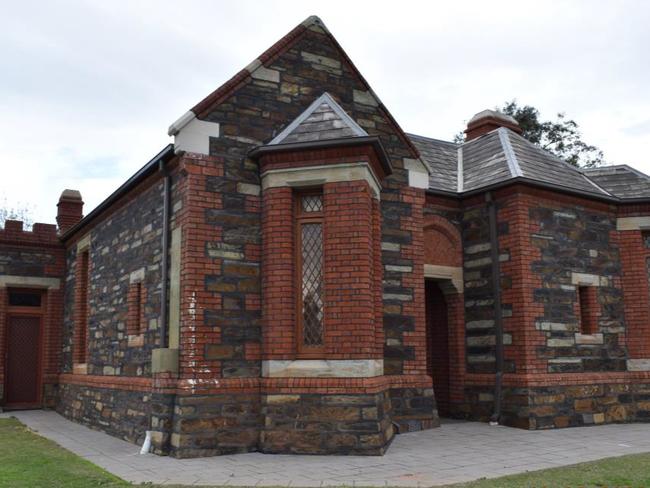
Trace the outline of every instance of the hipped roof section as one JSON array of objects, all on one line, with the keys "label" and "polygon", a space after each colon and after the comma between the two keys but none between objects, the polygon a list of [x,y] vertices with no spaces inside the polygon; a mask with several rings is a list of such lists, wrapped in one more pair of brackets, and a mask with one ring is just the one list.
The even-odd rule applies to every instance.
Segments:
[{"label": "hipped roof section", "polygon": [[459,144],[409,134],[430,170],[430,180],[429,187],[430,191],[459,195],[485,190],[498,185],[518,181],[611,201],[650,198],[650,177],[627,166],[604,167],[593,169],[579,169],[548,152],[507,128],[501,127],[475,139]]}]

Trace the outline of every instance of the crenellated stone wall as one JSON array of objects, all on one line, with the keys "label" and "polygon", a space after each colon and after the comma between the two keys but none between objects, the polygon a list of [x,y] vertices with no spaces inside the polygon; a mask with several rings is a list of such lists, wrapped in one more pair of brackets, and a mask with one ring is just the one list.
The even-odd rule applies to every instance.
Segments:
[{"label": "crenellated stone wall", "polygon": [[[50,407],[55,404],[57,392],[57,379],[61,363],[61,342],[63,311],[63,287],[65,268],[64,249],[57,236],[57,229],[55,225],[35,223],[30,231],[25,229],[22,221],[6,220],[0,230],[0,407],[5,406],[5,369],[7,365],[6,346],[9,316],[7,312],[9,304],[8,291],[13,288],[25,288],[43,292],[38,313],[42,313],[40,344],[40,375],[41,388],[39,401],[41,405]],[[25,367],[35,367],[38,365],[25,365]]]}]

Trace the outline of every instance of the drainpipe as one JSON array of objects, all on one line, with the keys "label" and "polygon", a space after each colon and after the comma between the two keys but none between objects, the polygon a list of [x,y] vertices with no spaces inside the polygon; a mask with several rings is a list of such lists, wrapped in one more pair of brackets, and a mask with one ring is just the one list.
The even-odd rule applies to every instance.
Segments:
[{"label": "drainpipe", "polygon": [[171,178],[165,166],[165,163],[161,160],[159,164],[159,169],[163,174],[163,218],[162,241],[162,263],[161,261],[162,273],[161,305],[160,330],[160,348],[167,348],[167,342],[168,290],[168,265],[169,243],[170,196]]},{"label": "drainpipe", "polygon": [[501,301],[500,270],[498,242],[497,213],[496,205],[491,191],[486,194],[486,199],[488,207],[492,270],[492,283],[494,303],[495,321],[495,352],[496,356],[495,375],[494,408],[490,421],[491,425],[498,425],[501,416],[502,402],[502,382],[504,361],[503,340],[503,327]]}]

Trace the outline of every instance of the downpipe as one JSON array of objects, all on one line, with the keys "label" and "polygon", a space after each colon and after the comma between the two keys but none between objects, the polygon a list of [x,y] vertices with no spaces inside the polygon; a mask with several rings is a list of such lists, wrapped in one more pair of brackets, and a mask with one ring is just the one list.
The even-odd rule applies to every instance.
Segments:
[{"label": "downpipe", "polygon": [[148,454],[151,448],[151,439],[152,431],[148,430],[146,433],[145,439],[142,446],[140,451],[140,455]]},{"label": "downpipe", "polygon": [[164,162],[162,160],[159,164],[159,168],[163,175],[163,210],[162,249],[161,272],[161,298],[160,321],[160,348],[167,347],[168,286],[168,265],[169,243],[170,198],[171,177],[168,172]]},{"label": "downpipe", "polygon": [[[163,204],[162,227],[162,248],[161,271],[161,293],[160,322],[159,327],[160,331],[159,348],[167,348],[167,329],[168,301],[168,270],[169,236],[170,200],[171,177],[165,165],[165,161],[159,161],[159,170],[163,176]],[[147,430],[145,434],[145,438],[140,451],[141,455],[149,453],[151,449],[152,437],[152,430]],[[152,429],[152,422],[151,413],[149,413],[149,429]]]},{"label": "downpipe", "polygon": [[492,271],[492,283],[494,303],[495,325],[495,353],[496,357],[495,372],[494,403],[494,410],[490,420],[490,425],[499,425],[502,414],[503,382],[504,357],[503,336],[503,322],[501,302],[500,266],[499,259],[498,238],[497,211],[492,192],[487,192],[486,197],[488,209]]}]

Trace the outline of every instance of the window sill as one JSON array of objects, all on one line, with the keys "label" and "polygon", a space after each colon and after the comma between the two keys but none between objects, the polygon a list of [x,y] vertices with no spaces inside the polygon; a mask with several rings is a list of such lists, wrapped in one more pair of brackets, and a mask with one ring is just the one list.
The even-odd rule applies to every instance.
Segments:
[{"label": "window sill", "polygon": [[141,334],[137,335],[129,335],[128,338],[128,342],[127,347],[140,347],[144,346],[144,334]]},{"label": "window sill", "polygon": [[87,363],[75,363],[77,364],[73,364],[73,374],[83,375],[87,375],[88,374],[88,370]]},{"label": "window sill", "polygon": [[602,333],[586,334],[579,333],[575,333],[575,341],[576,345],[600,345],[604,344],[604,338]]}]

